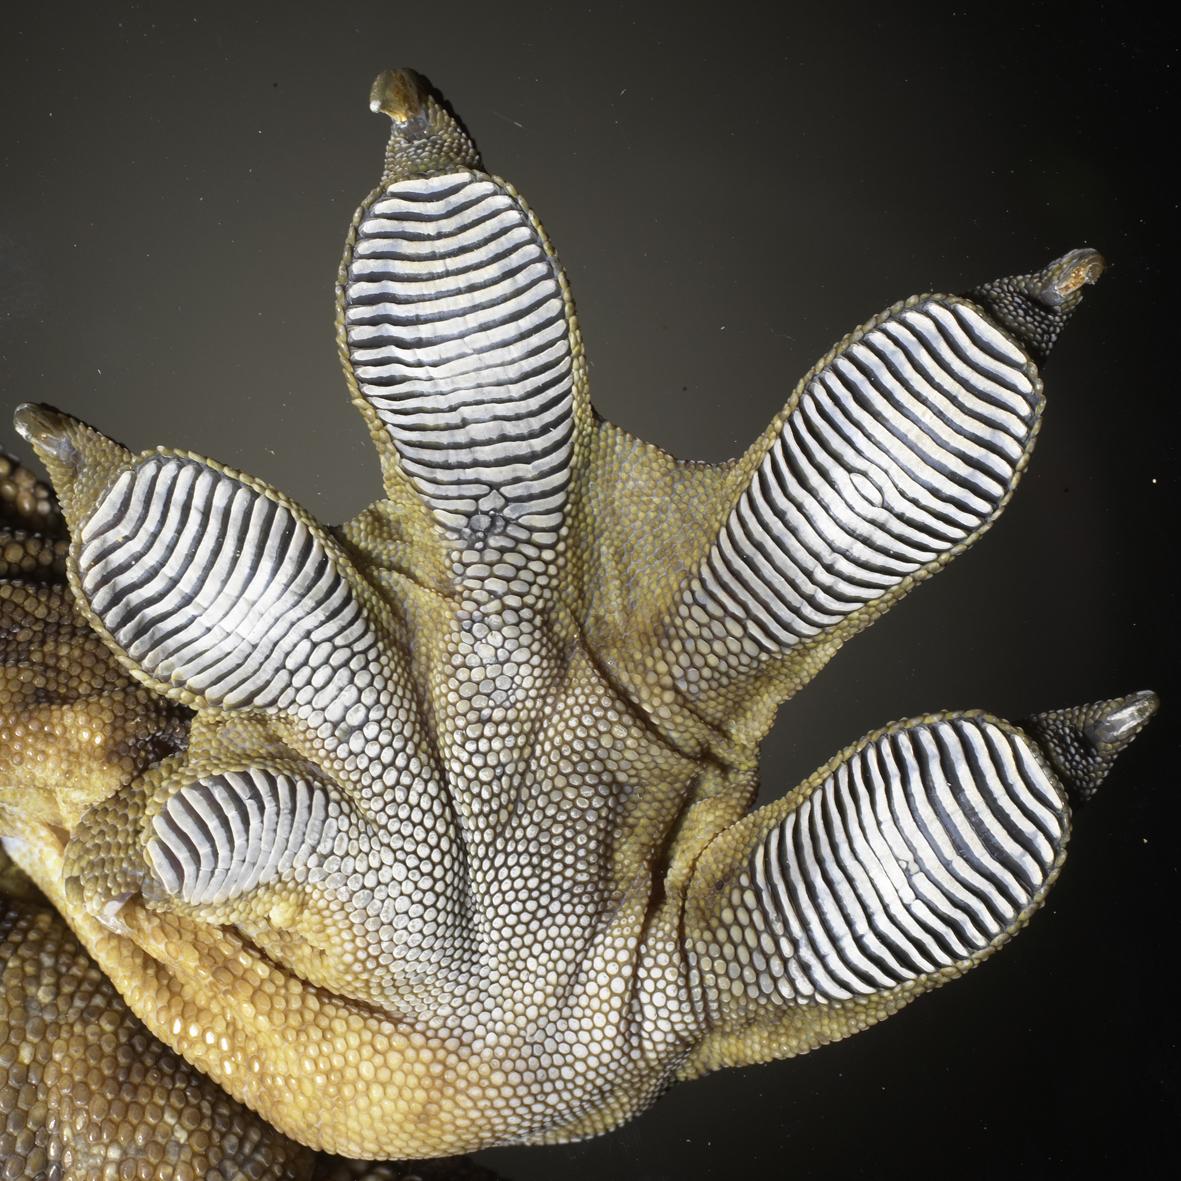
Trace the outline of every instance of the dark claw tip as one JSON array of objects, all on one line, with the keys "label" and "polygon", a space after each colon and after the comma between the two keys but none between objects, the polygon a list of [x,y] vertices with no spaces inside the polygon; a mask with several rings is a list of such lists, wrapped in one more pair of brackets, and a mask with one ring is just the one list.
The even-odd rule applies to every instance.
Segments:
[{"label": "dark claw tip", "polygon": [[419,124],[425,125],[427,118],[427,102],[428,90],[422,77],[410,69],[384,70],[375,80],[371,88],[369,103],[372,112],[385,114],[395,123],[404,128]]},{"label": "dark claw tip", "polygon": [[80,457],[70,438],[71,428],[75,420],[51,407],[39,404],[25,403],[18,406],[14,414],[14,424],[18,433],[35,448],[43,458],[52,458],[63,464],[76,466]]},{"label": "dark claw tip", "polygon": [[1082,287],[1095,284],[1103,273],[1106,264],[1101,254],[1090,248],[1080,248],[1072,251],[1050,264],[1042,272],[1030,278],[1030,294],[1048,307],[1058,307]]},{"label": "dark claw tip", "polygon": [[1159,710],[1159,698],[1154,692],[1146,690],[1131,694],[1122,699],[1105,704],[1096,717],[1083,727],[1083,733],[1096,748],[1102,750],[1107,749],[1116,753],[1128,745]]}]

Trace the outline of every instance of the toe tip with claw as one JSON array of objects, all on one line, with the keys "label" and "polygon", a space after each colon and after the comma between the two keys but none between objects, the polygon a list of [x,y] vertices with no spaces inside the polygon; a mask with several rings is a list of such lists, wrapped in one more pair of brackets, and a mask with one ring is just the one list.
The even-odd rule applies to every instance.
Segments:
[{"label": "toe tip with claw", "polygon": [[426,78],[411,69],[400,68],[382,71],[370,87],[369,106],[372,112],[385,114],[391,121],[390,136],[386,151],[383,183],[387,185],[426,173],[466,168],[480,168],[479,154],[458,119],[435,92]]},{"label": "toe tip with claw", "polygon": [[48,471],[52,485],[68,521],[75,522],[93,507],[93,500],[98,491],[130,458],[130,454],[122,447],[83,422],[48,405],[24,403],[14,413],[15,429],[32,447]]},{"label": "toe tip with claw", "polygon": [[1078,802],[1089,800],[1109,772],[1117,756],[1136,738],[1155,715],[1159,707],[1159,698],[1154,692],[1146,690],[1132,693],[1119,698],[1037,714],[1022,725],[1037,742],[1072,797]]},{"label": "toe tip with claw", "polygon": [[984,308],[1029,354],[1040,365],[1047,358],[1061,332],[1081,302],[1085,288],[1096,283],[1107,266],[1103,256],[1093,248],[1085,247],[1070,251],[1038,271],[1029,274],[1010,276],[984,284],[970,293],[970,297]]}]

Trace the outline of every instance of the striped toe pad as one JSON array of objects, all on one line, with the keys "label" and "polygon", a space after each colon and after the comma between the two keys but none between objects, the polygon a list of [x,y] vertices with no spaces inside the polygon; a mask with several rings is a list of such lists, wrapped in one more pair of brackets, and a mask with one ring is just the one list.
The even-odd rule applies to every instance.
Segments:
[{"label": "striped toe pad", "polygon": [[397,181],[361,212],[342,296],[348,357],[359,391],[385,426],[403,468],[435,516],[457,557],[468,553],[467,567],[481,563],[477,553],[487,548],[526,557],[525,577],[545,571],[546,551],[556,543],[563,523],[573,444],[574,366],[570,328],[557,264],[527,210],[502,183],[482,174],[464,171]]},{"label": "striped toe pad", "polygon": [[77,568],[84,597],[119,647],[145,672],[166,686],[184,689],[217,708],[282,711],[355,762],[373,745],[362,730],[385,722],[391,751],[403,744],[412,709],[366,612],[318,530],[277,499],[203,463],[183,457],[152,455],[120,474],[81,529]]},{"label": "striped toe pad", "polygon": [[733,885],[716,942],[707,952],[716,977],[752,996],[804,1003],[835,1002],[888,989],[970,958],[1005,933],[1045,887],[1066,841],[1067,815],[1064,794],[1024,734],[982,717],[963,717],[889,730],[838,765],[807,798],[759,841]]},{"label": "striped toe pad", "polygon": [[788,652],[873,602],[968,539],[996,515],[1013,486],[1033,438],[1043,402],[1039,381],[1027,356],[974,306],[948,297],[934,297],[892,313],[846,348],[812,377],[710,549],[698,576],[688,585],[678,612],[685,649],[682,672],[709,664],[709,655],[739,641],[745,663]]},{"label": "striped toe pad", "polygon": [[309,777],[253,768],[203,777],[175,792],[152,822],[152,834],[145,849],[149,864],[167,892],[189,904],[216,904],[226,902],[282,878],[304,883],[315,876],[318,851],[331,848],[346,824],[342,806],[333,789]]}]

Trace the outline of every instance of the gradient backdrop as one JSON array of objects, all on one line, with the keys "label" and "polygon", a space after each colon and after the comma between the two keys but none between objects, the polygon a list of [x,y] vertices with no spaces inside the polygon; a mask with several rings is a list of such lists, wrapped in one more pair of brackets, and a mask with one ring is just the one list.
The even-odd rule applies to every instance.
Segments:
[{"label": "gradient backdrop", "polygon": [[498,4],[57,5],[7,14],[0,58],[0,376],[3,420],[22,399],[55,402],[137,449],[158,442],[190,448],[272,480],[329,523],[349,516],[378,492],[377,466],[339,378],[332,340],[332,282],[347,221],[378,175],[387,124],[366,111],[367,86],[380,67],[407,64],[428,74],[465,118],[491,168],[514,181],[544,219],[576,291],[600,411],[681,456],[719,461],[744,449],[833,340],[892,301],[920,290],[964,290],[999,275],[1033,269],[1074,246],[1096,245],[1112,263],[1048,365],[1049,407],[1036,457],[1010,510],[978,547],[863,636],[786,709],[764,759],[765,792],[777,796],[848,742],[888,720],[944,707],[985,707],[1007,716],[1151,686],[1166,695],[1165,711],[1078,820],[1072,855],[1049,904],[1024,935],[986,966],[872,1031],[797,1061],[724,1074],[678,1089],[621,1132],[578,1146],[483,1153],[479,1159],[511,1181],[763,1177],[1043,1177],[1162,1164],[1177,1116],[1172,942],[1177,938],[1176,590],[1166,559],[1175,539],[1176,379],[1171,357],[1176,194],[1160,175],[1177,139],[1166,109],[1175,50],[1161,29],[1123,8],[1023,6],[1012,24],[986,6],[820,6],[767,17],[770,6],[728,3],[695,17],[682,5]]}]

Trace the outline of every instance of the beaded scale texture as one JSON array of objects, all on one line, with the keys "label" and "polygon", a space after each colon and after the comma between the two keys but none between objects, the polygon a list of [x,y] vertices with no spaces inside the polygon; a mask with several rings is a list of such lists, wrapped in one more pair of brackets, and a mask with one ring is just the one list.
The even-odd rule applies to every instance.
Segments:
[{"label": "beaded scale texture", "polygon": [[512,186],[487,172],[461,126],[418,75],[397,70],[377,79],[370,103],[393,123],[380,184],[356,213],[337,280],[337,340],[348,387],[380,454],[386,496],[343,527],[325,528],[273,487],[197,455],[163,448],[136,454],[49,406],[22,406],[16,424],[49,471],[53,493],[8,459],[0,470],[0,949],[0,1161],[17,1161],[14,1176],[92,1177],[132,1160],[143,1176],[312,1176],[314,1148],[365,1158],[423,1158],[512,1143],[555,1143],[605,1132],[642,1110],[672,1083],[716,1069],[794,1055],[865,1028],[989,956],[1040,906],[1064,859],[1072,799],[1085,799],[1156,709],[1150,692],[1042,714],[1017,725],[974,711],[897,722],[854,743],[781,800],[754,812],[758,748],[778,709],[856,632],[978,538],[1005,506],[1029,458],[1044,407],[1039,366],[1104,263],[1092,249],[1075,250],[1036,273],[989,282],[967,296],[917,295],[876,316],[823,357],[745,456],[723,466],[680,462],[593,415],[570,291],[543,229]]}]

